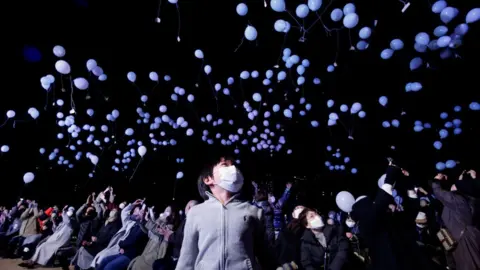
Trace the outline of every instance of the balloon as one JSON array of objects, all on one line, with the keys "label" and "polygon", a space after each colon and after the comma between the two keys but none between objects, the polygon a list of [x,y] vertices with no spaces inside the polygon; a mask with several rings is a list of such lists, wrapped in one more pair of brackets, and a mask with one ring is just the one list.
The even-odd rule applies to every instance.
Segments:
[{"label": "balloon", "polygon": [[133,72],[128,72],[127,74],[127,78],[130,82],[134,83],[136,80],[136,74]]},{"label": "balloon", "polygon": [[358,23],[359,19],[358,15],[355,13],[350,13],[346,15],[343,20],[343,23],[345,27],[350,29],[355,27]]},{"label": "balloon", "polygon": [[432,12],[435,13],[441,13],[442,10],[447,7],[447,5],[446,1],[438,1],[434,3],[432,7]]},{"label": "balloon", "polygon": [[257,30],[252,26],[250,25],[246,27],[244,34],[246,39],[250,41],[252,41],[256,39],[257,37]]},{"label": "balloon", "polygon": [[204,58],[204,54],[202,50],[196,49],[198,50],[195,50],[194,54],[196,58],[201,59],[202,59]]},{"label": "balloon", "polygon": [[442,36],[444,37],[440,37],[437,41],[437,43],[438,47],[442,48],[446,47],[450,44],[451,40],[450,36]]},{"label": "balloon", "polygon": [[296,13],[297,17],[302,18],[302,19],[306,17],[307,17],[307,16],[309,12],[309,10],[308,6],[304,4],[299,4],[301,5],[298,5],[296,9]]},{"label": "balloon", "polygon": [[54,55],[60,58],[64,56],[65,56],[65,50],[62,46],[58,45],[56,45],[55,47],[54,45],[53,51]]},{"label": "balloon", "polygon": [[384,49],[381,53],[381,58],[385,60],[389,59],[391,58],[393,54],[393,50],[391,49]]},{"label": "balloon", "polygon": [[355,202],[355,200],[352,194],[346,191],[342,191],[338,193],[336,197],[336,203],[339,208],[343,211],[349,213],[352,211],[352,207]]},{"label": "balloon", "polygon": [[3,153],[7,153],[10,149],[8,145],[3,145],[2,147],[1,145],[0,151]]},{"label": "balloon", "polygon": [[107,79],[107,75],[105,74],[103,74],[98,77],[99,81],[105,81]]},{"label": "balloon", "polygon": [[430,39],[428,34],[424,32],[420,32],[422,33],[418,33],[415,38],[416,43],[427,46],[430,40]]},{"label": "balloon", "polygon": [[434,29],[434,34],[436,37],[440,37],[446,35],[448,33],[448,29],[447,27],[442,25],[443,26],[439,26]]},{"label": "balloon", "polygon": [[352,13],[355,13],[356,9],[355,5],[352,3],[348,3],[344,6],[343,11],[343,12],[345,16]]},{"label": "balloon", "polygon": [[285,32],[286,26],[286,21],[285,21],[281,19],[277,20],[274,24],[274,29],[278,32]]},{"label": "balloon", "polygon": [[359,32],[359,37],[363,39],[368,39],[371,35],[371,29],[368,27],[363,27]]},{"label": "balloon", "polygon": [[473,23],[479,20],[480,20],[480,8],[474,8],[467,13],[465,21],[467,22],[465,23]]},{"label": "balloon", "polygon": [[96,66],[97,68],[97,64],[96,60],[92,59],[89,59],[86,64],[87,69],[88,71],[92,71]]},{"label": "balloon", "polygon": [[58,60],[55,64],[55,68],[57,71],[58,72],[64,75],[65,75],[69,74],[71,70],[70,66],[66,61],[62,60]]},{"label": "balloon", "polygon": [[8,119],[15,117],[16,113],[16,112],[12,110],[8,110],[6,114],[7,118],[10,118]]},{"label": "balloon", "polygon": [[442,171],[444,170],[446,166],[445,167],[445,163],[441,162],[439,162],[436,164],[436,168],[438,171]]},{"label": "balloon", "polygon": [[149,76],[150,80],[158,82],[159,78],[158,74],[155,72],[153,71],[149,73]]},{"label": "balloon", "polygon": [[204,68],[204,72],[208,75],[211,73],[212,69],[210,65],[206,65]]},{"label": "balloon", "polygon": [[337,22],[341,20],[343,16],[343,13],[341,9],[337,8],[333,10],[330,15],[332,21]]},{"label": "balloon", "polygon": [[308,0],[308,7],[309,7],[311,11],[315,12],[321,8],[322,4],[322,0]]},{"label": "balloon", "polygon": [[445,167],[451,169],[454,168],[456,166],[456,162],[453,160],[447,160],[445,164],[447,166]]},{"label": "balloon", "polygon": [[97,165],[99,160],[99,158],[95,155],[91,154],[89,157],[89,158],[92,163],[92,164]]},{"label": "balloon", "polygon": [[246,4],[242,3],[239,3],[236,8],[236,10],[237,14],[241,16],[245,16],[248,12],[248,8]]},{"label": "balloon", "polygon": [[78,88],[80,90],[86,90],[88,88],[89,84],[89,82],[84,78],[81,77],[74,79],[74,81],[73,81],[76,88]]},{"label": "balloon", "polygon": [[445,7],[441,12],[440,17],[443,23],[444,22],[446,24],[448,23],[455,18],[458,14],[458,9],[451,7]]},{"label": "balloon", "polygon": [[404,45],[403,41],[399,39],[395,39],[391,41],[390,45],[391,49],[392,49],[396,51],[403,49]]},{"label": "balloon", "polygon": [[180,179],[183,178],[184,175],[183,172],[179,171],[178,173],[177,171],[176,178],[176,179]]},{"label": "balloon", "polygon": [[92,69],[92,73],[96,76],[99,76],[103,74],[104,72],[102,68],[98,66],[97,66]]},{"label": "balloon", "polygon": [[443,144],[439,141],[435,141],[434,144],[434,148],[438,150],[440,150],[442,148]]},{"label": "balloon", "polygon": [[32,172],[28,172],[24,174],[23,180],[25,184],[31,183],[34,180],[35,176]]},{"label": "balloon", "polygon": [[386,96],[382,96],[379,98],[379,102],[382,106],[386,106],[388,102],[388,98]]},{"label": "balloon", "polygon": [[286,9],[285,1],[283,0],[271,0],[270,3],[271,8],[275,11],[278,12],[284,12]]},{"label": "balloon", "polygon": [[142,145],[142,147],[141,145],[138,149],[138,154],[143,158],[147,151],[146,147]]},{"label": "balloon", "polygon": [[414,58],[410,61],[410,62],[409,66],[411,71],[418,69],[421,65],[422,67],[423,61],[420,57],[416,57]]},{"label": "balloon", "polygon": [[254,93],[253,96],[253,100],[256,102],[260,102],[262,100],[262,96],[258,93]]}]

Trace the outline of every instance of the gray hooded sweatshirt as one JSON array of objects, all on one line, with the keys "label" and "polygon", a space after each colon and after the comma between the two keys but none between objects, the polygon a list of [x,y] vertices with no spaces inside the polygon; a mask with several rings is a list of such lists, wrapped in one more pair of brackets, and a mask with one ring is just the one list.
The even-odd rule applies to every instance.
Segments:
[{"label": "gray hooded sweatshirt", "polygon": [[275,265],[269,254],[265,232],[264,219],[262,210],[248,202],[239,200],[237,194],[223,205],[212,194],[207,192],[208,200],[194,207],[189,210],[184,232],[184,236],[180,255],[176,269],[181,270],[223,270],[227,269],[244,270],[260,269],[256,262],[256,257],[262,265],[262,269],[271,269],[271,264]]}]

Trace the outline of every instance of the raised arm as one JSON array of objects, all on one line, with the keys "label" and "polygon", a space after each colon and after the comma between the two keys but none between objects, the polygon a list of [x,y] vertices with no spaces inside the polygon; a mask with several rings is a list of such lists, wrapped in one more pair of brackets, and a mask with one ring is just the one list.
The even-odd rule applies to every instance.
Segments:
[{"label": "raised arm", "polygon": [[282,208],[284,204],[288,199],[290,195],[290,192],[292,185],[291,183],[287,183],[286,186],[286,188],[280,199],[278,201],[275,206],[276,209]]},{"label": "raised arm", "polygon": [[437,175],[432,183],[432,187],[433,193],[437,199],[439,201],[446,207],[451,208],[455,208],[456,206],[457,197],[450,191],[443,190],[439,182],[437,181],[447,181],[447,177],[445,175],[441,174],[437,174]]}]

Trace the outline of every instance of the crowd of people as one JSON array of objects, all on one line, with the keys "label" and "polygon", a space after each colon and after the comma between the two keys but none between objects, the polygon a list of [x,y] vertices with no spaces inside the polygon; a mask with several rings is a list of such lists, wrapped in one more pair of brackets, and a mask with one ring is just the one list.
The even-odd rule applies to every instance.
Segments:
[{"label": "crowd of people", "polygon": [[203,202],[192,200],[182,209],[177,209],[174,204],[167,206],[162,213],[156,213],[154,207],[148,207],[141,198],[129,204],[125,202],[117,204],[112,186],[98,194],[92,193],[78,209],[67,205],[61,209],[56,206],[42,208],[34,201],[20,199],[11,209],[2,207],[0,217],[0,253],[5,258],[23,258],[22,267],[31,268],[59,264],[63,269],[134,270],[160,269],[167,270],[260,269],[264,270],[275,269],[333,270],[364,269],[384,270],[441,269],[480,270],[480,183],[474,170],[465,171],[453,182],[445,174],[439,174],[423,187],[406,171],[389,160],[385,180],[373,197],[358,196],[350,213],[330,211],[326,215],[306,206],[298,205],[287,215],[284,205],[291,200],[292,184],[288,183],[278,200],[263,184],[252,182],[252,188],[230,159],[222,158],[203,169],[198,179],[198,190]]}]

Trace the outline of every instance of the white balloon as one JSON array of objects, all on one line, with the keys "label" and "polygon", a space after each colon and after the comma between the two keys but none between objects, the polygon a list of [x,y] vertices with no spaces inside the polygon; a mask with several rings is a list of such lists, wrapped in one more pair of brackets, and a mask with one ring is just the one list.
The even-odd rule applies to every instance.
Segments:
[{"label": "white balloon", "polygon": [[250,25],[246,27],[244,34],[246,39],[250,41],[252,41],[256,39],[257,37],[257,32],[256,28]]},{"label": "white balloon", "polygon": [[16,113],[16,112],[12,110],[8,110],[10,111],[7,111],[6,116],[7,114],[7,118],[11,118],[15,117]]},{"label": "white balloon", "polygon": [[202,50],[198,49],[196,50],[195,50],[194,54],[196,58],[201,59],[205,58],[204,57],[204,54]]},{"label": "white balloon", "polygon": [[86,90],[89,86],[89,82],[84,78],[81,77],[74,79],[74,83],[75,87],[76,87],[80,90]]},{"label": "white balloon", "polygon": [[147,151],[146,147],[142,145],[142,147],[141,145],[138,149],[138,154],[143,158]]},{"label": "white balloon", "polygon": [[158,74],[155,72],[153,71],[149,73],[149,76],[150,80],[158,82],[159,78]]},{"label": "white balloon", "polygon": [[378,180],[377,183],[379,188],[382,188],[383,184],[385,183],[386,175],[387,174],[383,174]]},{"label": "white balloon", "polygon": [[58,60],[55,64],[55,68],[57,71],[58,72],[64,75],[65,75],[69,74],[71,70],[70,66],[66,61],[62,60]]},{"label": "white balloon", "polygon": [[54,55],[60,58],[64,56],[65,56],[65,50],[62,46],[58,45],[54,47],[53,50]]},{"label": "white balloon", "polygon": [[3,153],[7,153],[10,149],[8,145],[3,145],[2,147],[1,145],[0,151]]},{"label": "white balloon", "polygon": [[183,178],[184,175],[183,172],[179,171],[178,173],[177,171],[176,179],[180,179]]},{"label": "white balloon", "polygon": [[130,82],[134,83],[136,80],[136,74],[133,72],[128,72],[127,74],[127,78]]},{"label": "white balloon", "polygon": [[97,68],[97,64],[96,60],[92,59],[89,59],[86,64],[87,69],[88,71],[92,71],[96,66]]},{"label": "white balloon", "polygon": [[35,177],[35,176],[32,172],[29,172],[25,173],[25,174],[23,178],[24,183],[27,184],[33,181]]},{"label": "white balloon", "polygon": [[99,160],[99,159],[96,155],[90,154],[89,158],[92,163],[92,164],[97,165]]},{"label": "white balloon", "polygon": [[336,197],[336,203],[339,208],[343,211],[349,213],[352,211],[352,207],[355,202],[355,199],[352,194],[346,191],[342,191],[338,193]]}]

